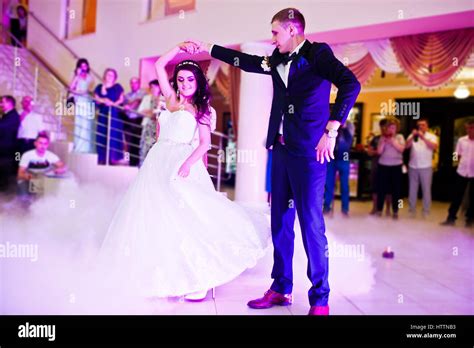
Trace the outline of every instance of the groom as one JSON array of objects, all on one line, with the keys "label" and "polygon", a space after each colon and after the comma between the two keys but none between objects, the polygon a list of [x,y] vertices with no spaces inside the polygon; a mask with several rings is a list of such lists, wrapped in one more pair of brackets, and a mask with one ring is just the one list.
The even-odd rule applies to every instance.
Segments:
[{"label": "groom", "polygon": [[[360,85],[353,73],[336,59],[327,43],[312,43],[304,38],[305,18],[296,8],[286,8],[275,14],[271,21],[273,42],[277,46],[270,57],[250,55],[215,45],[206,44],[198,41],[189,41],[199,50],[207,50],[211,56],[249,72],[271,75],[273,82],[273,98],[266,145],[267,149],[273,147],[272,170],[272,186],[271,225],[274,250],[274,263],[271,276],[274,281],[263,297],[249,302],[247,306],[257,309],[269,308],[275,305],[285,306],[292,304],[294,236],[295,207],[300,222],[304,246],[308,259],[307,273],[312,285],[309,291],[310,315],[329,315],[328,297],[329,297],[327,243],[322,209],[326,171],[326,162],[334,158],[333,152],[338,129],[345,121],[360,91]],[[329,104],[331,84],[339,88],[335,104],[330,115]]]}]

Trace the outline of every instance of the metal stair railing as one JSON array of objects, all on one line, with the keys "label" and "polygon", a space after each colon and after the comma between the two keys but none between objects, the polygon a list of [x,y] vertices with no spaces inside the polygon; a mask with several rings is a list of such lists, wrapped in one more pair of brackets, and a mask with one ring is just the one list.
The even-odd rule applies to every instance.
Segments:
[{"label": "metal stair railing", "polygon": [[[105,165],[110,165],[110,152],[125,153],[120,149],[118,150],[110,146],[112,140],[119,141],[125,143],[125,135],[141,139],[142,135],[142,126],[119,118],[116,119],[123,125],[137,130],[137,132],[130,132],[126,130],[112,126],[112,108],[115,108],[119,112],[127,113],[127,110],[120,106],[108,107],[108,112],[105,114],[97,112],[92,129],[92,137],[88,139],[82,138],[82,140],[91,142],[93,146],[104,148],[106,156]],[[212,178],[216,180],[216,190],[220,191],[223,181],[230,180],[231,174],[223,175],[224,167],[219,155],[220,151],[224,151],[224,139],[230,139],[230,137],[220,132],[215,131],[211,134],[219,139],[217,144],[211,144],[211,150],[208,154],[208,158],[217,160],[217,164],[208,163],[208,169],[215,169],[216,173],[214,174],[209,173]],[[68,131],[69,128],[78,128],[77,124],[73,125],[69,123],[69,127],[63,127],[71,138],[77,137],[76,131]],[[101,104],[94,96],[89,95],[90,102],[95,104]],[[118,138],[111,135],[112,131],[119,131],[123,138]],[[101,126],[106,128],[106,133],[99,132],[96,126]],[[127,156],[139,159],[141,157],[129,152]],[[105,145],[97,141],[98,136],[105,139]],[[126,143],[130,147],[140,148],[140,145]],[[99,121],[99,116],[106,117],[106,123]],[[84,95],[69,90],[70,95]],[[134,110],[133,113],[143,117],[148,117]],[[211,153],[212,149],[217,150],[218,155]],[[73,118],[63,118],[62,125],[66,120],[70,120]],[[75,117],[83,117],[76,114]]]},{"label": "metal stair railing", "polygon": [[12,46],[3,44],[0,50],[0,57],[3,61],[2,66],[3,71],[2,76],[2,80],[7,82],[11,87],[11,94],[16,95],[20,94],[33,96],[32,97],[37,107],[45,117],[45,123],[50,124],[55,132],[59,132],[60,126],[54,116],[55,107],[65,94],[67,90],[67,86],[62,82],[34,55],[25,47],[9,32],[5,30],[5,35],[15,42],[17,46]]}]

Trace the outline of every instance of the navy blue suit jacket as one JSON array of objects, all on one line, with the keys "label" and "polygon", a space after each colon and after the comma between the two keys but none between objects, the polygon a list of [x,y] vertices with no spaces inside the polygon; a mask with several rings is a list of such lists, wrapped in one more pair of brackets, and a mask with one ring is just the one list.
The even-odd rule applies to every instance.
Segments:
[{"label": "navy blue suit jacket", "polygon": [[[352,72],[337,59],[330,48],[326,43],[310,43],[307,39],[291,64],[288,80],[288,87],[286,87],[276,68],[282,62],[283,56],[276,48],[270,57],[251,55],[216,45],[212,47],[211,56],[245,71],[271,75],[273,82],[273,98],[266,144],[267,149],[274,144],[278,133],[283,113],[284,115],[283,131],[287,149],[293,155],[309,157],[315,156],[315,149],[326,127],[328,120],[336,120],[344,124],[350,110],[353,106],[360,91],[360,84]],[[333,110],[330,115],[329,105],[331,82],[339,89]]]}]

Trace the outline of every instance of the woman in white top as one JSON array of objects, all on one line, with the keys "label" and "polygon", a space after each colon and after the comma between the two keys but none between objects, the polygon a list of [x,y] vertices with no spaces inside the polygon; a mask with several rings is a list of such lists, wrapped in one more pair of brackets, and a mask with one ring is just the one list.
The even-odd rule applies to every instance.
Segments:
[{"label": "woman in white top", "polygon": [[142,122],[142,132],[140,142],[140,166],[142,165],[149,151],[156,141],[159,129],[159,125],[157,122],[157,118],[162,111],[165,110],[165,103],[162,98],[160,86],[158,80],[155,79],[149,82],[149,87],[150,93],[144,96],[137,110],[139,113],[144,115]]},{"label": "woman in white top", "polygon": [[82,58],[77,61],[75,75],[69,87],[70,90],[73,94],[75,106],[74,148],[75,151],[83,153],[93,153],[95,148],[94,143],[94,120],[95,116],[94,109],[94,105],[90,93],[93,87],[94,81],[90,73],[90,69],[88,61]]},{"label": "woman in white top", "polygon": [[398,119],[390,116],[387,121],[385,134],[380,139],[378,145],[377,152],[380,156],[378,160],[377,179],[377,215],[381,216],[386,195],[391,193],[392,201],[393,218],[398,220],[398,207],[400,195],[402,175],[403,153],[405,149],[405,140],[402,134],[397,134],[399,123]]}]

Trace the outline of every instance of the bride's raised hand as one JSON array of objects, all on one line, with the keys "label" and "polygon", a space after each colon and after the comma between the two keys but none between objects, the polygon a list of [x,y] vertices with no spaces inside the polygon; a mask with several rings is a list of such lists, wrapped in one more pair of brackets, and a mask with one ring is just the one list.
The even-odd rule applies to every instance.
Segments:
[{"label": "bride's raised hand", "polygon": [[193,43],[191,42],[183,42],[178,45],[182,51],[193,55],[199,51],[198,47]]},{"label": "bride's raised hand", "polygon": [[198,40],[190,39],[192,40],[187,40],[186,43],[190,43],[196,46],[197,52],[202,52],[204,51],[208,53],[211,45],[207,43]]},{"label": "bride's raised hand", "polygon": [[192,50],[191,46],[183,42],[175,46],[170,50],[161,56],[155,63],[156,74],[161,88],[161,91],[166,100],[171,97],[176,95],[169,81],[169,78],[165,68],[168,63],[178,54],[181,52],[187,52],[188,49]]}]

